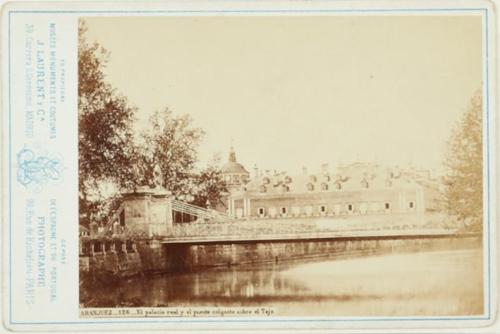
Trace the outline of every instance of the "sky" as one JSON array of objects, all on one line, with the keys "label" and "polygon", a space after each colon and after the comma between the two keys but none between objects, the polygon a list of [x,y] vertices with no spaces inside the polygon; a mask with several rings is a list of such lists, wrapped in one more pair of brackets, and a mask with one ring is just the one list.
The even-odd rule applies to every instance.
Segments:
[{"label": "sky", "polygon": [[304,167],[319,172],[322,163],[328,163],[331,167],[356,161],[370,161],[385,165],[416,165],[441,171],[447,139],[466,108],[471,97],[482,85],[482,47],[481,18],[477,16],[282,16],[255,17],[215,16],[209,17],[103,17],[84,18],[88,26],[87,40],[98,42],[110,52],[110,60],[105,70],[106,80],[139,109],[137,129],[145,128],[150,114],[167,106],[176,114],[190,114],[195,125],[203,128],[206,134],[199,148],[201,165],[218,153],[225,162],[232,142],[239,160],[251,173],[255,167],[297,173]]}]

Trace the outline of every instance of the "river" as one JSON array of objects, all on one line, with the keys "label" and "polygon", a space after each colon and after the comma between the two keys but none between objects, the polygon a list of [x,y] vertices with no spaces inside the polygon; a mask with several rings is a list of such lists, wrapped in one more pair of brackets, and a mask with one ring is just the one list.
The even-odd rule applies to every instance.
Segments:
[{"label": "river", "polygon": [[483,314],[483,288],[481,250],[475,249],[378,255],[343,259],[322,259],[274,264],[212,269],[194,273],[172,274],[122,281],[102,289],[99,294],[106,296],[118,305],[131,300],[144,306],[273,306],[276,315],[313,316],[431,316]]}]

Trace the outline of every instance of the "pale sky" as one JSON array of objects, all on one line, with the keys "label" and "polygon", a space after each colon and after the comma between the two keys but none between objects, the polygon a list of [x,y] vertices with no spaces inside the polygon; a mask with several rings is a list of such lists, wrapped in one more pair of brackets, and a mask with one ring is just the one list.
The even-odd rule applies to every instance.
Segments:
[{"label": "pale sky", "polygon": [[[172,17],[86,18],[89,27],[88,40],[99,42],[112,53],[106,72],[108,81],[138,107],[141,120],[147,119],[150,113],[167,106],[177,114],[190,114],[196,125],[207,131],[199,152],[203,163],[217,152],[226,160],[232,137],[238,160],[251,172],[255,163],[260,169],[281,170],[296,173],[305,165],[312,171],[319,171],[321,163],[329,163],[333,169],[339,162],[376,161],[384,165],[413,163],[418,166],[439,169],[450,131],[466,108],[471,95],[482,85],[482,53],[481,18],[477,16],[351,16],[275,17]],[[137,127],[143,127],[146,122],[140,121]]]}]

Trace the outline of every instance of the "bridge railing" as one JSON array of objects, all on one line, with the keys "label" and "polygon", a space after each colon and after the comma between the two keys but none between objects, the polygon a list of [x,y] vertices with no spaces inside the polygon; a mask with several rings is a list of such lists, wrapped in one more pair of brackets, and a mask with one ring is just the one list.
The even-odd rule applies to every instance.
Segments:
[{"label": "bridge railing", "polygon": [[267,221],[238,221],[223,223],[197,222],[178,224],[174,224],[171,235],[172,238],[215,236],[240,236],[263,235],[283,235],[314,234],[342,232],[365,232],[372,231],[378,233],[383,233],[389,231],[431,231],[433,230],[440,231],[453,230],[446,227],[435,224],[421,224],[411,221],[397,223],[391,222],[367,224],[363,221],[355,223],[349,221],[345,222],[337,222],[326,226],[314,221],[290,221],[284,220],[280,221],[276,220],[271,222]]}]

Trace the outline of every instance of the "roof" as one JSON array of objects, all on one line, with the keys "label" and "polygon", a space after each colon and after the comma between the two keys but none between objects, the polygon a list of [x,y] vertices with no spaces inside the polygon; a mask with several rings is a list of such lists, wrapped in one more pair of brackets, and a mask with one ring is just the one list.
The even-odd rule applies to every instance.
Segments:
[{"label": "roof", "polygon": [[393,169],[384,169],[374,164],[356,163],[338,168],[337,173],[324,172],[312,174],[289,175],[286,172],[262,175],[251,180],[245,187],[247,193],[271,194],[300,193],[346,191],[357,191],[373,189],[418,188],[419,186],[414,180]]},{"label": "roof", "polygon": [[227,162],[222,168],[222,173],[227,174],[249,174],[249,173],[244,167],[244,166],[237,162]]}]

